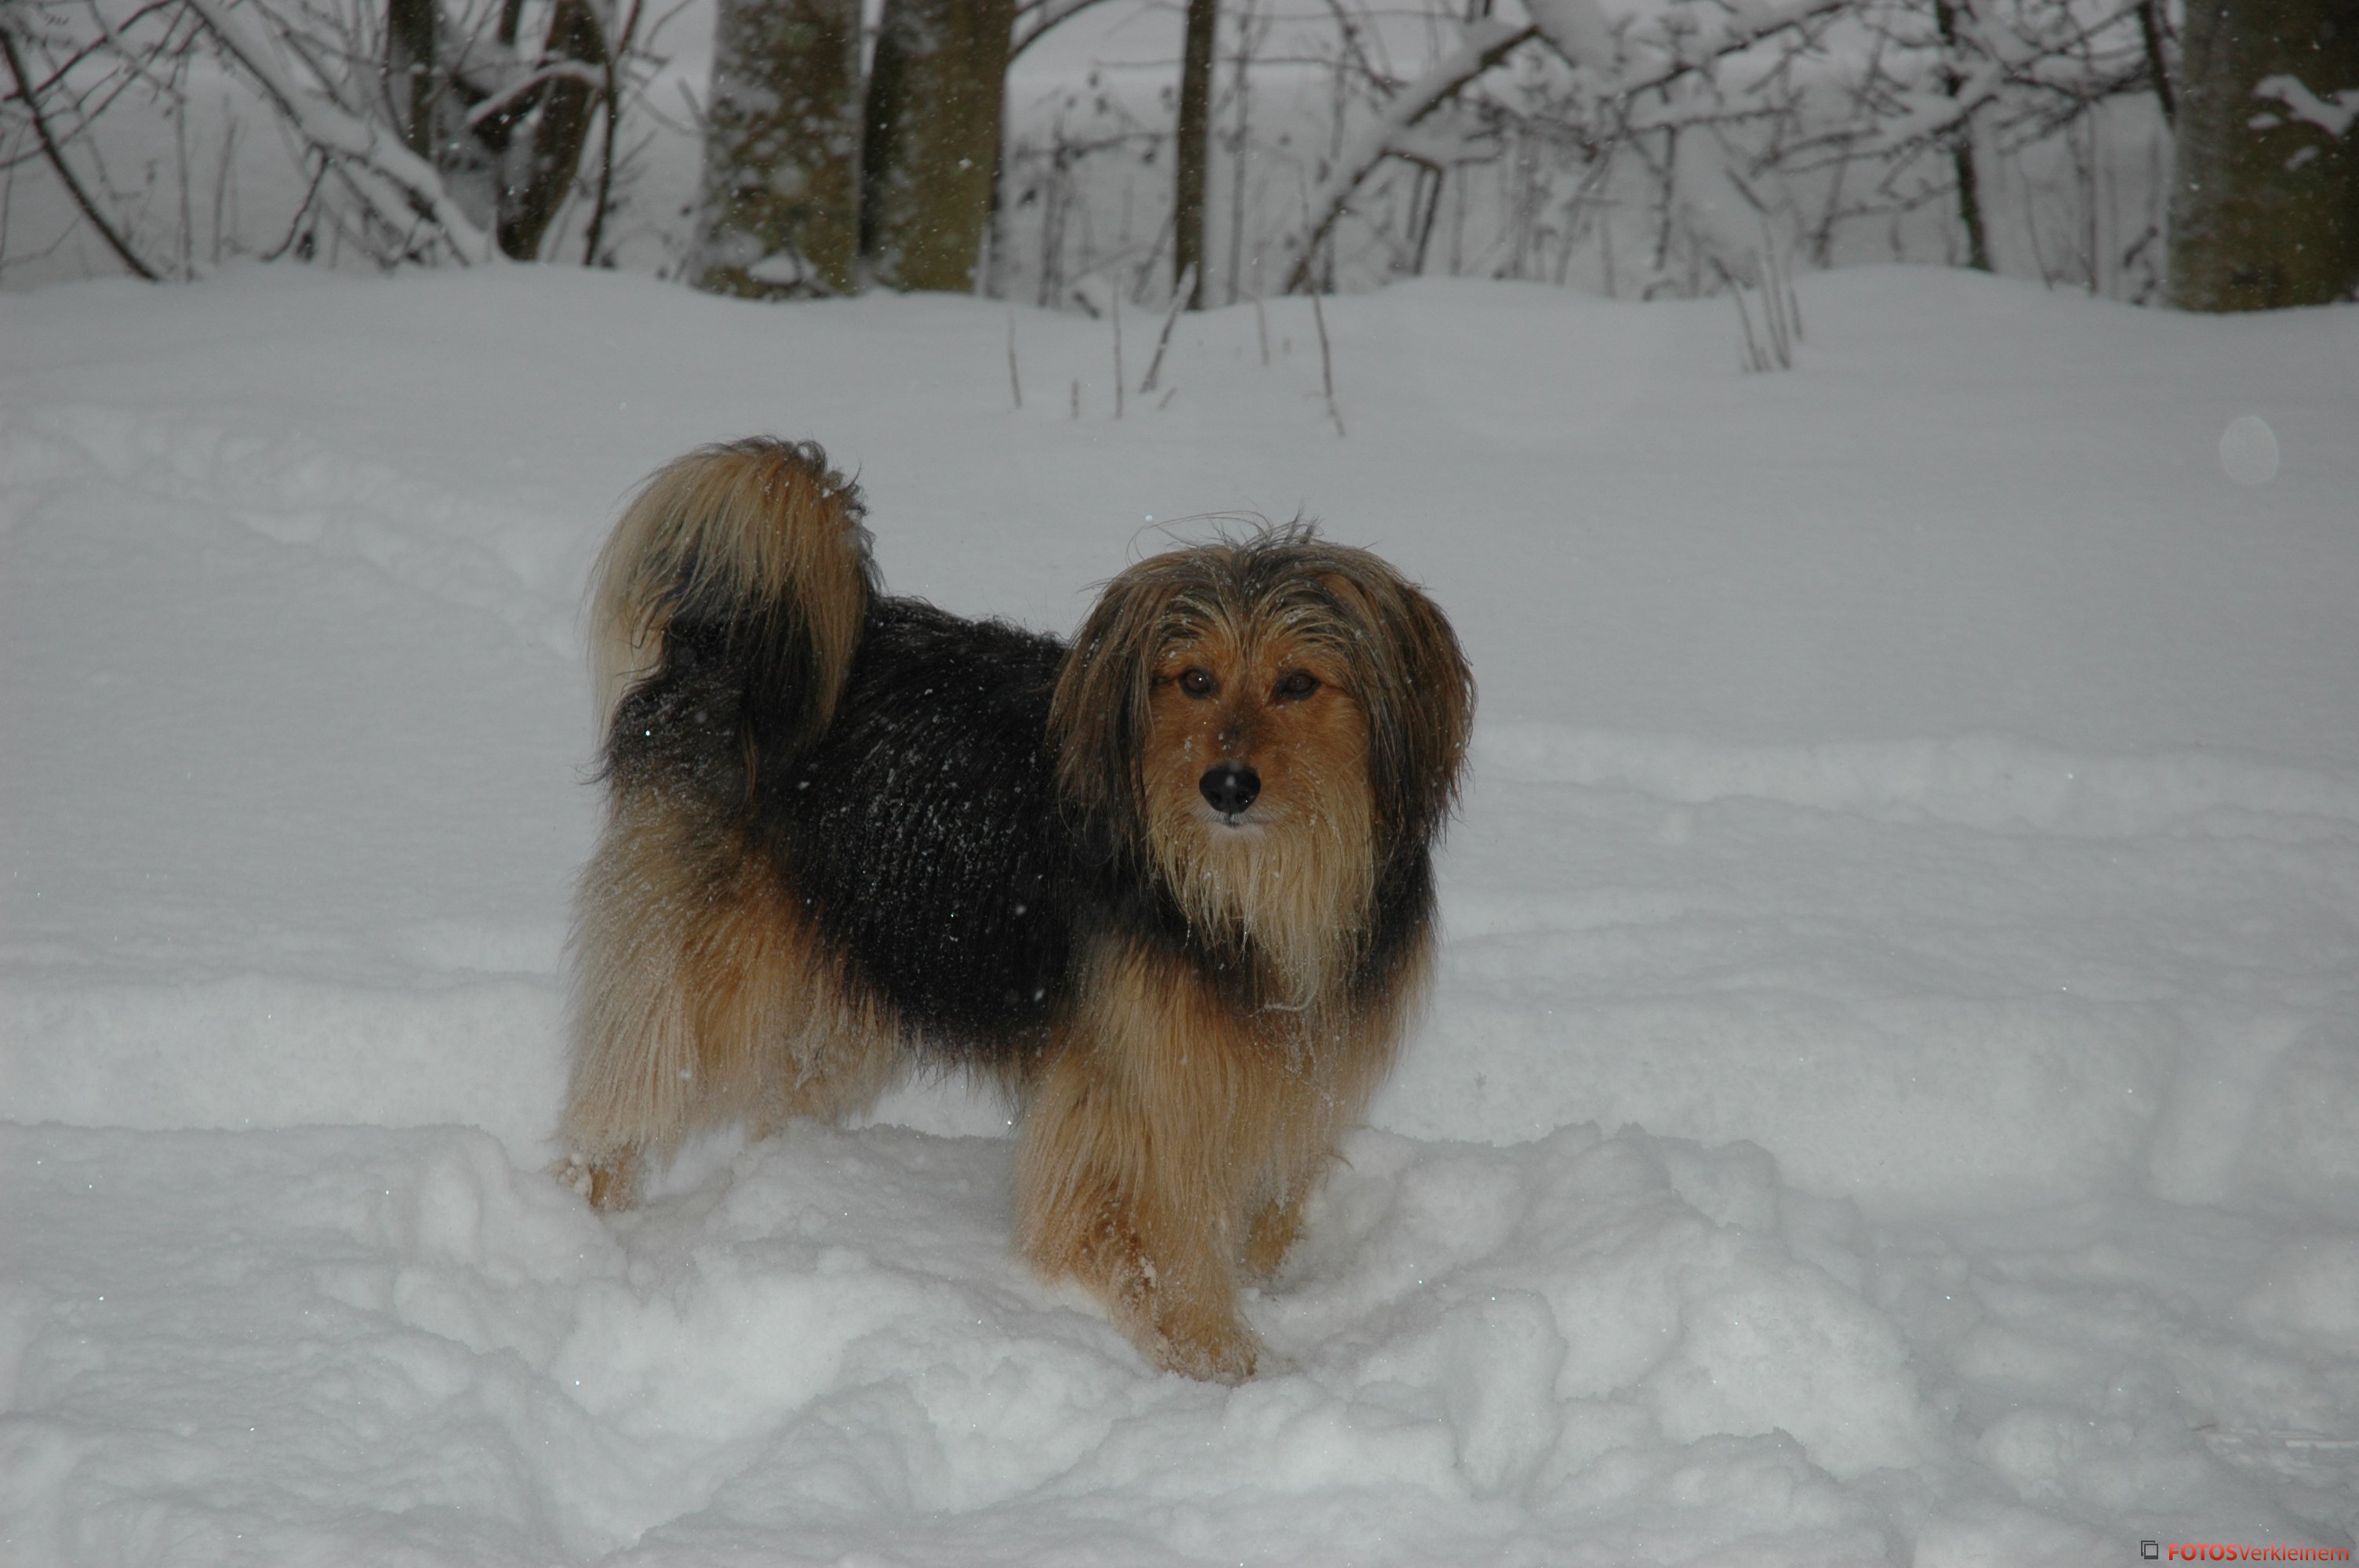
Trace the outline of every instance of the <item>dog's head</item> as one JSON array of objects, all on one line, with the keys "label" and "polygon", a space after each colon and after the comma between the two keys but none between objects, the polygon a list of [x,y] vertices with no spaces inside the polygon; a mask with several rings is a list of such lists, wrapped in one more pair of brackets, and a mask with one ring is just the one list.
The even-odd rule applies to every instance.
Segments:
[{"label": "dog's head", "polygon": [[1079,634],[1057,686],[1049,725],[1060,793],[1069,806],[1144,849],[1195,924],[1249,936],[1302,985],[1315,986],[1339,946],[1364,928],[1375,880],[1393,856],[1424,853],[1453,804],[1474,702],[1471,675],[1447,621],[1427,596],[1372,553],[1320,540],[1299,525],[1153,557],[1112,581]]}]

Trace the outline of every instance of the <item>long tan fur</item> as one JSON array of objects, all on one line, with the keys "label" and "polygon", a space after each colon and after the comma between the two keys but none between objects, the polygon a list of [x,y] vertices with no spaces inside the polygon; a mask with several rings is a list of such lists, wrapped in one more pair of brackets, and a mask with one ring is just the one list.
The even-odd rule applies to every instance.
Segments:
[{"label": "long tan fur", "polygon": [[1027,1111],[1016,1173],[1018,1247],[1046,1277],[1075,1277],[1158,1364],[1192,1377],[1235,1382],[1256,1370],[1259,1344],[1237,1314],[1238,1276],[1274,1273],[1296,1237],[1303,1208],[1393,1062],[1405,1025],[1419,1002],[1426,963],[1419,954],[1406,984],[1361,1006],[1243,1015],[1223,1005],[1169,957],[1111,939],[1093,953],[1071,1039],[1047,1059]]}]

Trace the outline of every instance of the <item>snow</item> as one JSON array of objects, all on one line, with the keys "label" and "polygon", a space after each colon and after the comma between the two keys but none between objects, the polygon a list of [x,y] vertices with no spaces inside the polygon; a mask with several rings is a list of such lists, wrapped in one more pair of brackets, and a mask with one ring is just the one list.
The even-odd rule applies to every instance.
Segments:
[{"label": "snow", "polygon": [[[1633,305],[1524,287],[1427,283],[1328,303],[1343,439],[1326,419],[1308,303],[1271,301],[1266,367],[1250,307],[1180,321],[1154,400],[1113,414],[1109,325],[942,297],[754,307],[610,275],[506,267],[362,282],[255,267],[190,289],[84,284],[0,297],[0,1560],[59,1563],[2077,1563],[2136,1560],[2140,1540],[2349,1548],[2359,1519],[2359,309],[2180,319],[1940,270],[1871,269],[1805,278],[1797,370],[1747,376],[1726,303]],[[955,608],[1069,630],[1095,582],[1211,514],[1316,514],[1424,581],[1458,620],[1484,688],[1472,791],[1442,858],[1446,940],[1434,1003],[1280,1280],[1246,1304],[1277,1365],[1235,1390],[1152,1375],[1079,1291],[1037,1282],[1007,1252],[1008,1108],[952,1081],[897,1091],[867,1124],[691,1148],[640,1214],[605,1222],[545,1174],[561,1081],[564,904],[596,822],[578,594],[621,493],[688,445],[756,430],[817,437],[864,479],[887,582]]]},{"label": "snow", "polygon": [[2263,79],[2254,88],[2254,97],[2280,101],[2299,120],[2322,129],[2330,138],[2341,138],[2359,118],[2359,88],[2343,90],[2326,96],[2311,92],[2299,77],[2280,74]]},{"label": "snow", "polygon": [[1607,73],[1618,52],[1612,25],[1596,0],[1527,0],[1526,10],[1549,43],[1574,66],[1586,68],[1602,77]]}]

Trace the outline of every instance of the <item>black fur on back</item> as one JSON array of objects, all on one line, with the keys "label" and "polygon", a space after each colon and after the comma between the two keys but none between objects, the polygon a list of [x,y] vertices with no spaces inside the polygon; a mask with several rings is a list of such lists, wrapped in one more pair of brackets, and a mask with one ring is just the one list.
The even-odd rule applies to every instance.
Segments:
[{"label": "black fur on back", "polygon": [[1060,641],[995,621],[965,621],[917,600],[884,599],[873,604],[833,725],[797,764],[766,773],[757,800],[759,837],[788,867],[790,882],[861,982],[892,1003],[931,1047],[962,1056],[997,1056],[1038,1044],[1065,991],[1071,957],[1071,871],[1044,739],[1049,691],[1065,652]]}]

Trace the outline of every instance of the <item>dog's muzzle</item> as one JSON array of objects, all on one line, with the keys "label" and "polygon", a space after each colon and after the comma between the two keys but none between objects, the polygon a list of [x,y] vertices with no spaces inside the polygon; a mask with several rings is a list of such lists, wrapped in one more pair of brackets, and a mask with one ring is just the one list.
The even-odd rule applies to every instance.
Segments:
[{"label": "dog's muzzle", "polygon": [[1209,805],[1224,817],[1234,819],[1248,808],[1260,793],[1261,782],[1256,772],[1243,762],[1228,761],[1218,764],[1207,771],[1200,779],[1200,791]]}]

